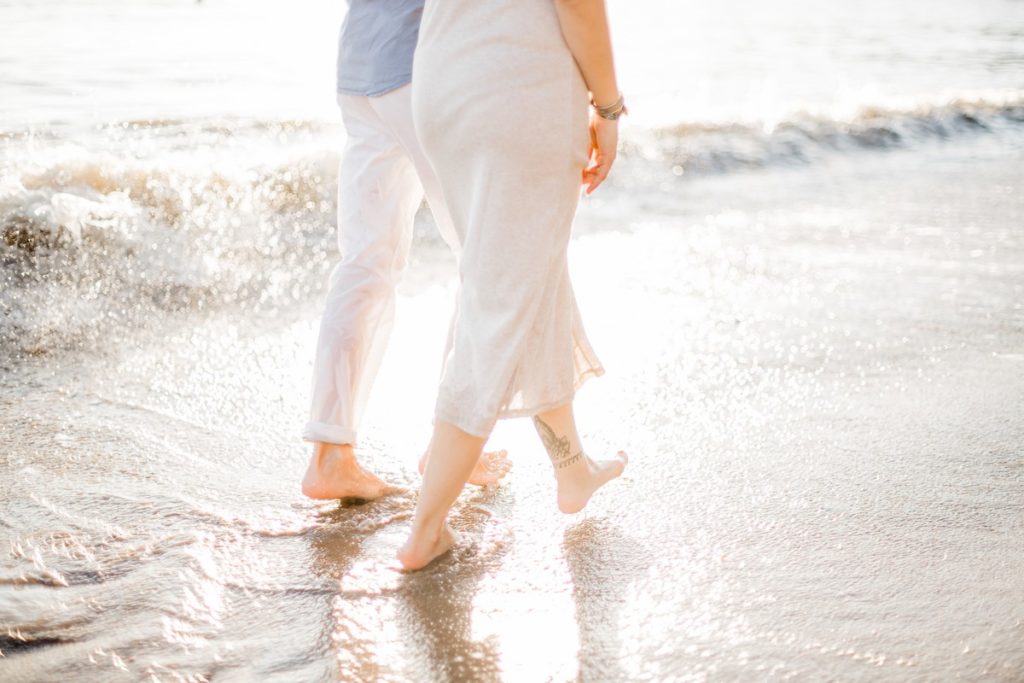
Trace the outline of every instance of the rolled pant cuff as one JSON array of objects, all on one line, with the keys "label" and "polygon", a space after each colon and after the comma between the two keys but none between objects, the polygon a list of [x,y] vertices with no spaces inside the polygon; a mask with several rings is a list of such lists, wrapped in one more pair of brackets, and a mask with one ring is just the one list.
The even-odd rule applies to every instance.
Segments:
[{"label": "rolled pant cuff", "polygon": [[356,432],[354,429],[320,422],[310,421],[306,426],[303,433],[303,439],[312,442],[318,442],[345,445],[345,444],[356,445]]}]

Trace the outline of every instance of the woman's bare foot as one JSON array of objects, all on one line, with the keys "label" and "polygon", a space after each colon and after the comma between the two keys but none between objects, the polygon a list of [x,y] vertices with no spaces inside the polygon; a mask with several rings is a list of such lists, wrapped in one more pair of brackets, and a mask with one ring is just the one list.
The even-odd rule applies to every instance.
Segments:
[{"label": "woman's bare foot", "polygon": [[397,490],[364,468],[358,463],[351,445],[315,443],[314,450],[302,483],[302,494],[314,499],[333,499],[348,498],[375,499]]},{"label": "woman's bare foot", "polygon": [[[468,483],[483,487],[495,484],[508,473],[512,466],[512,462],[508,458],[507,450],[498,450],[500,451],[486,452],[482,453],[468,479]],[[430,454],[429,448],[420,459],[418,467],[420,474],[424,473]]]},{"label": "woman's bare foot", "polygon": [[624,451],[619,451],[615,458],[608,460],[594,461],[584,454],[580,460],[557,470],[557,503],[560,511],[567,514],[576,513],[584,508],[593,494],[602,486],[622,474],[629,458]]},{"label": "woman's bare foot", "polygon": [[407,541],[397,552],[397,556],[405,571],[413,571],[424,568],[436,559],[450,550],[459,540],[459,535],[445,522],[438,531],[413,531]]}]

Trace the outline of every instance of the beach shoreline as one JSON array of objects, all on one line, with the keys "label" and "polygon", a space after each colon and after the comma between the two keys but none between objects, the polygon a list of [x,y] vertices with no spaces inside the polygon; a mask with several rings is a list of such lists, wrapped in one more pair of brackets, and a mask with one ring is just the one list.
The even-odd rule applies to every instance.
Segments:
[{"label": "beach shoreline", "polygon": [[[910,680],[955,676],[1013,681],[1024,667],[1015,560],[1022,553],[1024,415],[1021,201],[1015,190],[1020,149],[994,141],[985,147],[972,143],[681,182],[666,203],[626,230],[608,230],[601,197],[584,202],[570,257],[584,317],[610,374],[581,392],[578,411],[586,439],[600,449],[629,449],[634,469],[597,498],[584,516],[560,517],[542,455],[522,420],[501,424],[491,443],[510,449],[517,468],[497,490],[464,493],[454,519],[468,541],[455,557],[416,577],[401,577],[391,565],[415,499],[409,493],[355,508],[304,500],[297,489],[306,447],[300,440],[316,324],[317,295],[281,317],[231,308],[209,314],[169,313],[164,326],[126,336],[113,353],[41,356],[4,377],[0,424],[7,446],[5,529],[14,552],[3,560],[0,617],[12,626],[0,664],[5,680],[193,675],[289,680],[323,678],[625,679],[787,677]],[[427,242],[401,291],[396,331],[367,418],[362,452],[380,474],[412,490],[418,483],[414,464],[425,440],[455,273],[441,247]]]},{"label": "beach shoreline", "polygon": [[347,141],[337,107],[335,67],[344,3],[331,0],[0,1],[0,415],[0,681],[658,681],[1024,681],[1024,59],[1024,3],[1017,0],[865,0],[861,2],[608,0],[618,75],[629,108],[613,173],[595,194],[581,200],[568,251],[572,281],[587,333],[607,373],[580,391],[574,409],[590,457],[629,452],[629,468],[576,515],[559,514],[550,463],[529,420],[499,421],[488,448],[508,450],[514,468],[498,487],[464,490],[450,519],[464,542],[422,573],[402,574],[395,556],[413,516],[459,273],[424,205],[418,214],[409,267],[398,287],[396,324],[359,433],[359,460],[400,490],[374,502],[309,500],[299,490],[310,447],[300,437],[308,416],[315,346],[329,273],[337,260],[338,163]]}]

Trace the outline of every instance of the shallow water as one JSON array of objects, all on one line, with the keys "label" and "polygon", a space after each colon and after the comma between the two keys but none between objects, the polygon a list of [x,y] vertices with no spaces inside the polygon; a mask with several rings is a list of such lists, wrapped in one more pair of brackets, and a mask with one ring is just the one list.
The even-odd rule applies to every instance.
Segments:
[{"label": "shallow water", "polygon": [[[467,545],[422,574],[398,574],[393,557],[414,507],[411,493],[355,507],[304,501],[296,489],[306,453],[293,434],[304,415],[316,309],[283,315],[185,314],[107,354],[74,354],[22,364],[6,375],[0,404],[6,453],[3,523],[12,545],[3,563],[4,680],[132,680],[151,674],[162,680],[451,680],[660,680],[780,678],[864,680],[1019,679],[1024,667],[1021,559],[1024,555],[1024,273],[1019,144],[953,146],[800,169],[765,171],[678,184],[678,193],[627,232],[602,230],[603,200],[586,201],[572,257],[581,307],[610,374],[581,392],[578,412],[591,452],[626,447],[633,455],[627,475],[600,493],[585,513],[565,518],[555,511],[553,482],[528,422],[502,424],[491,444],[511,449],[515,471],[494,491],[467,490],[453,513]],[[384,476],[415,488],[415,459],[428,436],[432,380],[452,291],[450,262],[441,250],[426,244],[402,293],[396,333],[368,419],[366,458]],[[968,158],[976,173],[960,177]]]},{"label": "shallow water", "polygon": [[[980,96],[1024,88],[1021,43],[1024,8],[1018,0],[861,0],[855,3],[832,0],[778,0],[769,5],[748,0],[722,0],[701,5],[670,0],[608,0],[619,69],[635,122],[662,126],[688,121],[780,121],[801,110],[845,119],[864,106],[904,107],[967,95]],[[80,127],[120,120],[176,120],[230,115],[262,118],[335,120],[333,89],[337,35],[345,4],[340,0],[292,0],[286,4],[264,0],[48,0],[0,0],[0,65],[6,77],[0,81],[0,126],[6,129],[35,125]]]},{"label": "shallow water", "polygon": [[[333,64],[341,4],[324,0],[303,0],[284,7],[274,2],[70,0],[46,3],[0,0],[0,65],[8,77],[0,80],[0,364],[67,349],[102,349],[118,330],[142,326],[170,312],[238,305],[289,308],[315,300],[335,254],[333,235],[337,159],[344,142],[333,98]],[[1014,138],[1024,125],[1023,4],[1009,0],[973,2],[831,3],[786,0],[767,12],[747,0],[730,0],[711,9],[687,8],[671,0],[649,0],[644,4],[610,2],[624,83],[633,109],[624,130],[623,161],[630,165],[604,206],[609,230],[650,220],[649,211],[669,198],[678,213],[676,176],[699,177],[755,169],[818,164],[867,152],[925,148],[940,142]]]},{"label": "shallow water", "polygon": [[422,574],[399,574],[393,557],[411,519],[454,287],[454,268],[423,211],[391,345],[363,428],[365,462],[409,492],[363,505],[311,502],[297,491],[307,452],[297,436],[305,420],[317,318],[333,249],[335,169],[343,140],[330,95],[338,5],[306,0],[284,12],[276,3],[72,0],[44,4],[0,1],[0,102],[0,525],[0,681],[588,680],[1020,680],[1024,675],[1024,123],[1024,2],[776,3],[771,12],[734,0],[700,10],[669,1],[611,2],[623,74],[635,109],[613,180],[581,207],[570,258],[586,327],[609,373],[580,392],[576,411],[591,454],[629,450],[631,466],[578,516],[559,515],[546,459],[528,421],[501,423],[490,446],[510,449],[515,469],[497,489],[465,491],[453,514],[466,544]]}]

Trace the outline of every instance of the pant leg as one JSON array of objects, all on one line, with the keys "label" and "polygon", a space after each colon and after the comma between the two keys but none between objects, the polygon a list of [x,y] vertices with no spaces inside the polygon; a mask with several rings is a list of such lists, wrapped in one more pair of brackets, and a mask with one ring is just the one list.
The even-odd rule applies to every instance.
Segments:
[{"label": "pant leg", "polygon": [[342,258],[332,272],[315,358],[311,415],[303,434],[305,440],[355,445],[358,426],[393,324],[396,286],[407,264],[414,217],[423,195],[415,169],[387,125],[376,112],[371,98],[343,95],[338,98],[348,138],[340,165],[338,200],[338,243]]},{"label": "pant leg", "polygon": [[412,85],[406,85],[382,96],[371,99],[371,104],[412,163],[420,180],[437,227],[441,236],[458,259],[462,250],[462,239],[456,232],[440,182],[418,139],[413,123],[411,101]]},{"label": "pant leg", "polygon": [[[411,99],[412,85],[395,90],[381,97],[372,99],[375,109],[386,123],[414,166],[424,189],[427,201],[440,234],[455,256],[457,261],[461,260],[465,236],[458,233],[443,192],[441,183],[433,167],[422,148],[413,123]],[[453,314],[450,319],[446,341],[441,357],[441,366],[448,356],[453,346],[455,322],[458,316],[458,302],[456,297]]]}]

